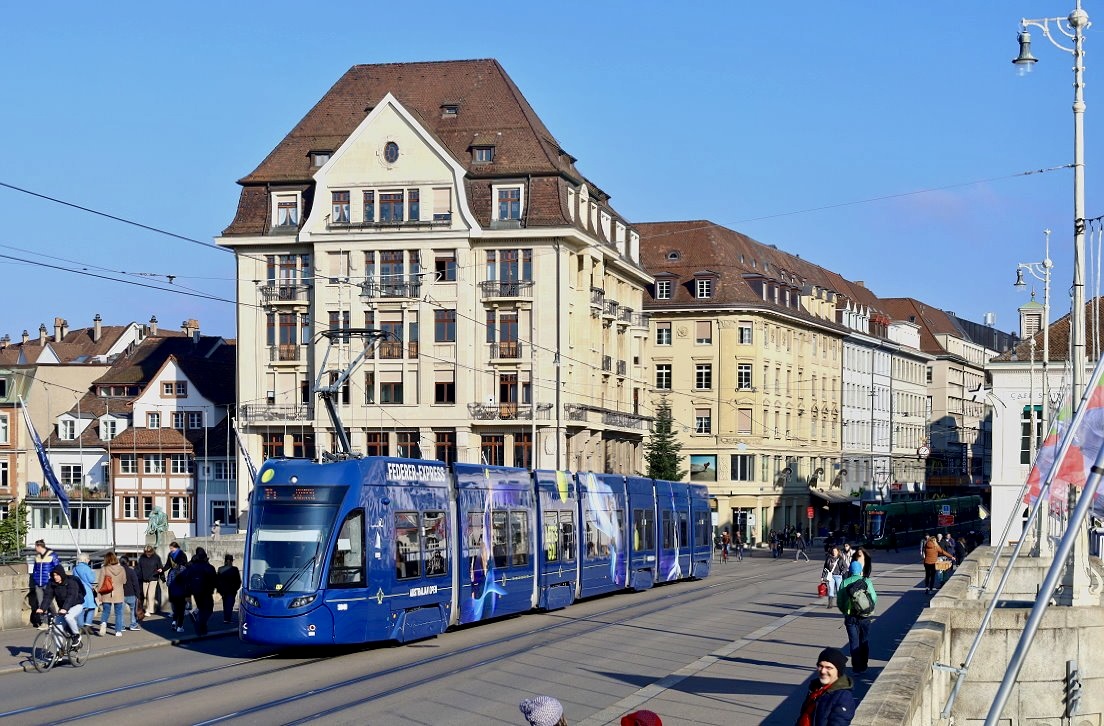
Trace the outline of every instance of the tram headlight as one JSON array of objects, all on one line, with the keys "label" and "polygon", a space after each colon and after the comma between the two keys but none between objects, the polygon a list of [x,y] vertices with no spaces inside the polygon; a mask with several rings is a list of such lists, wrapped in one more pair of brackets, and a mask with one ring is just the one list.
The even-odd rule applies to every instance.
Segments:
[{"label": "tram headlight", "polygon": [[308,595],[305,595],[294,598],[289,604],[289,609],[293,609],[303,607],[312,603],[316,598],[318,594],[312,594]]},{"label": "tram headlight", "polygon": [[251,606],[256,607],[260,607],[260,601],[255,597],[246,593],[242,593],[241,597],[244,602]]}]

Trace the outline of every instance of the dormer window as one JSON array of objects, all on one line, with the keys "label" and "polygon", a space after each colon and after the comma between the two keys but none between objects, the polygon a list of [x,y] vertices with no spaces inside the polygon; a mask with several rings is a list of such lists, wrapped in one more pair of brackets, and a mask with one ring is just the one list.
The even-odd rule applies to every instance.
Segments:
[{"label": "dormer window", "polygon": [[310,153],[312,168],[319,168],[326,164],[331,159],[331,152],[327,151],[316,151]]},{"label": "dormer window", "polygon": [[459,108],[458,104],[446,103],[441,106],[442,118],[450,118],[458,116]]},{"label": "dormer window", "polygon": [[656,299],[663,300],[671,299],[672,289],[672,280],[657,280],[655,284],[655,295]]},{"label": "dormer window", "polygon": [[276,220],[276,226],[293,228],[298,226],[298,196],[294,194],[285,195],[281,194],[276,196],[277,207]]},{"label": "dormer window", "polygon": [[63,440],[72,440],[76,438],[76,425],[74,420],[64,419],[59,422],[59,438]]},{"label": "dormer window", "polygon": [[698,299],[710,299],[713,295],[713,280],[708,278],[700,278],[695,280],[695,297]]},{"label": "dormer window", "polygon": [[494,160],[495,146],[475,146],[472,150],[474,162],[483,164],[486,163],[492,163]]},{"label": "dormer window", "polygon": [[667,260],[672,262],[681,260],[681,253],[678,251],[669,251],[667,254]]}]

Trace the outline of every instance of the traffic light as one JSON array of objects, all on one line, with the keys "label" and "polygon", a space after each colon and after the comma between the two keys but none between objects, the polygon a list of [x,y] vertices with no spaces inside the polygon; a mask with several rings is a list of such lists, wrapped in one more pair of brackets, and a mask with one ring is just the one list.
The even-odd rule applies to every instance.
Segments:
[{"label": "traffic light", "polygon": [[1079,710],[1082,687],[1076,661],[1072,660],[1068,660],[1066,664],[1066,675],[1064,684],[1065,698],[1065,717],[1070,718],[1076,714]]}]

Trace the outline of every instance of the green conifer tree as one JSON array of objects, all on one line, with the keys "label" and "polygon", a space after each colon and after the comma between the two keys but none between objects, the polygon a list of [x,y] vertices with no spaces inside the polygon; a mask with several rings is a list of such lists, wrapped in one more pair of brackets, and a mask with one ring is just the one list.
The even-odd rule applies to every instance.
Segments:
[{"label": "green conifer tree", "polygon": [[688,473],[680,467],[683,458],[680,452],[682,447],[673,429],[673,419],[670,404],[663,398],[657,407],[652,434],[645,444],[645,459],[647,466],[647,475],[652,478],[673,481],[679,481]]}]

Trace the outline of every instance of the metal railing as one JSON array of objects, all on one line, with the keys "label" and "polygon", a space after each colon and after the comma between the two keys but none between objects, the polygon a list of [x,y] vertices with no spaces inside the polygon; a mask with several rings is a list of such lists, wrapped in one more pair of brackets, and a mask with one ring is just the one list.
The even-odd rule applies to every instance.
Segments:
[{"label": "metal railing", "polygon": [[304,358],[304,347],[297,344],[282,344],[269,347],[270,356],[270,361],[275,362],[302,362]]},{"label": "metal railing", "polygon": [[260,287],[260,293],[263,304],[268,305],[278,303],[302,303],[309,302],[309,293],[310,287],[305,285],[271,285]]},{"label": "metal railing", "polygon": [[531,298],[534,285],[534,281],[526,280],[517,280],[515,281],[486,281],[479,283],[482,299],[497,298]]},{"label": "metal railing", "polygon": [[552,407],[552,403],[542,403],[535,406],[510,403],[493,404],[475,403],[468,403],[467,408],[472,419],[484,421],[503,420],[509,421],[514,420],[533,420],[534,416],[539,420],[549,420]]},{"label": "metal railing", "polygon": [[601,368],[603,372],[612,372],[612,357],[608,355],[603,355],[602,357]]},{"label": "metal railing", "polygon": [[523,344],[519,341],[504,341],[489,344],[490,352],[489,354],[491,359],[507,359],[515,360],[523,358]]},{"label": "metal railing", "polygon": [[306,405],[277,405],[245,404],[240,407],[238,418],[244,424],[273,421],[299,421],[310,420],[314,417],[311,407]]},{"label": "metal railing", "polygon": [[375,298],[417,298],[422,296],[421,290],[422,286],[420,279],[416,281],[404,282],[399,281],[393,282],[383,282],[376,280],[370,280],[359,284],[362,297]]}]

